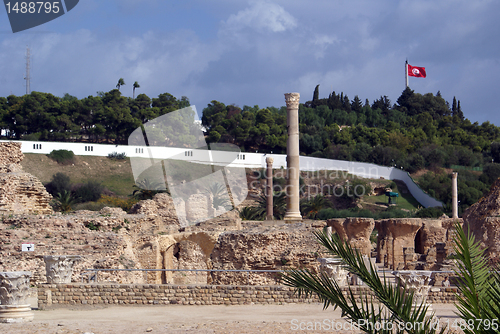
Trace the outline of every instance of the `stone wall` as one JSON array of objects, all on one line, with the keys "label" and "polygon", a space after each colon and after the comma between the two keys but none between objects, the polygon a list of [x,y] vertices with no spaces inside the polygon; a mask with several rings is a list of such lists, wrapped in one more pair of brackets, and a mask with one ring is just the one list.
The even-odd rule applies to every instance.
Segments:
[{"label": "stone wall", "polygon": [[[32,215],[18,215],[4,216],[0,222],[0,271],[33,271],[32,283],[36,284],[45,283],[45,271],[42,255],[78,255],[83,258],[74,265],[73,282],[80,282],[86,269],[279,269],[303,267],[315,271],[319,264],[316,260],[323,250],[311,232],[326,226],[324,222],[308,222],[293,224],[274,222],[272,226],[266,226],[266,222],[242,222],[228,214],[195,226],[180,228],[177,222],[157,214],[127,214],[119,209],[104,208],[101,212],[81,211],[74,214]],[[276,284],[275,275],[264,276],[259,274],[223,273],[206,274],[185,272],[121,272],[101,272],[98,279],[103,282],[126,284],[130,283],[169,284]],[[34,244],[34,252],[21,252],[22,243]]]},{"label": "stone wall", "polygon": [[474,235],[476,239],[486,251],[485,253],[489,258],[491,265],[498,265],[500,262],[500,205],[500,177],[492,185],[489,193],[467,209],[462,215],[464,222],[464,228],[470,230]]},{"label": "stone wall", "polygon": [[[282,286],[250,286],[240,285],[236,286],[218,285],[151,285],[127,284],[123,285],[115,284],[44,284],[38,286],[38,308],[45,309],[59,307],[66,307],[70,305],[101,305],[105,304],[124,305],[137,304],[144,305],[171,304],[194,305],[226,305],[259,304],[314,303],[320,303],[316,295],[309,298],[298,297],[293,288]],[[432,288],[429,293],[428,302],[433,303],[453,303],[456,299],[457,288]],[[356,296],[371,294],[367,287],[350,287]],[[343,288],[346,293],[349,289]]]},{"label": "stone wall", "polygon": [[23,160],[23,156],[20,143],[0,143],[0,213],[13,214],[30,214],[34,213],[45,214],[49,214],[53,212],[52,208],[49,203],[52,197],[46,190],[42,183],[35,177],[28,173],[23,172],[20,162]]},{"label": "stone wall", "polygon": [[[320,220],[311,222],[280,224],[275,221],[276,225],[251,227],[244,223],[245,230],[235,231],[220,234],[210,258],[214,269],[261,270],[280,270],[294,268],[307,268],[316,273],[320,265],[317,258],[326,254],[326,250],[322,247],[314,236],[313,231],[324,228],[326,224]],[[276,280],[276,273],[261,274],[251,273],[212,272],[213,284],[250,284],[255,285],[274,284]]]},{"label": "stone wall", "polygon": [[[0,143],[0,166],[7,166],[13,164],[19,165],[24,158],[24,156],[21,150],[21,143],[7,142],[3,143]],[[0,168],[0,172],[2,172]]]},{"label": "stone wall", "polygon": [[[156,253],[152,255],[146,253],[148,238],[156,238],[155,235],[169,227],[159,217],[140,215],[128,215],[124,212],[111,214],[111,210],[105,208],[101,212],[81,212],[70,215],[55,214],[51,215],[16,215],[4,216],[0,221],[0,271],[33,271],[32,282],[36,284],[45,283],[45,268],[42,256],[47,255],[80,255],[83,260],[75,263],[73,281],[81,281],[81,274],[88,268],[117,268],[124,269],[149,267],[151,259],[156,261]],[[118,274],[104,273],[101,276],[103,280],[119,283],[136,283],[157,282],[140,273],[122,272]],[[21,247],[23,243],[34,244],[34,251],[22,252]]]}]

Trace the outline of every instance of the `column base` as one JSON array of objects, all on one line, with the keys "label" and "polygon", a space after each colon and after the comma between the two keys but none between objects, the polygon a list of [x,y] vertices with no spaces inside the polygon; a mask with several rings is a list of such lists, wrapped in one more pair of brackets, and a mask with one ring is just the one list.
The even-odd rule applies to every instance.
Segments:
[{"label": "column base", "polygon": [[301,212],[286,212],[285,216],[284,216],[283,220],[288,221],[302,220],[303,218],[300,213]]},{"label": "column base", "polygon": [[31,322],[34,318],[34,314],[31,310],[30,304],[26,305],[0,305],[0,323],[14,323]]}]

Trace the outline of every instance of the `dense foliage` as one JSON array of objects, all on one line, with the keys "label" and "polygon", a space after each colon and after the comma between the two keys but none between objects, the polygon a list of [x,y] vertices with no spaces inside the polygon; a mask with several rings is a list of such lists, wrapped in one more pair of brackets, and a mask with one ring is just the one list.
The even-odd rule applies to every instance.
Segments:
[{"label": "dense foliage", "polygon": [[10,139],[15,139],[51,141],[75,141],[108,142],[126,144],[129,135],[142,124],[166,113],[189,106],[189,101],[185,96],[179,100],[168,93],[164,93],[153,99],[144,94],[140,94],[135,98],[125,98],[118,89],[114,89],[108,92],[98,92],[98,96],[89,96],[80,100],[66,93],[62,99],[49,93],[33,92],[29,95],[19,96],[10,95],[6,98],[0,96],[0,130]]}]

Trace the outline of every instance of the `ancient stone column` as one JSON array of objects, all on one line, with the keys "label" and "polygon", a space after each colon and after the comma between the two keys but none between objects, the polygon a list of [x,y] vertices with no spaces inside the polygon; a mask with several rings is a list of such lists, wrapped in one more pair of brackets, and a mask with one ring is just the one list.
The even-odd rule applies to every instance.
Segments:
[{"label": "ancient stone column", "polygon": [[370,218],[346,218],[343,226],[349,242],[352,248],[359,249],[360,253],[369,257],[371,256],[371,246],[370,237],[375,225],[374,219]]},{"label": "ancient stone column", "polygon": [[415,238],[416,234],[423,224],[422,220],[419,218],[398,218],[394,219],[388,219],[387,228],[392,238],[392,246],[389,247],[388,258],[389,267],[394,270],[400,270],[405,268],[404,260],[404,248],[415,247]]},{"label": "ancient stone column", "polygon": [[348,241],[351,247],[359,250],[362,255],[371,256],[371,246],[370,237],[375,225],[374,219],[370,218],[347,218],[343,219],[331,219],[327,220],[327,226],[332,227],[343,242]]},{"label": "ancient stone column", "polygon": [[348,271],[344,267],[344,265],[340,259],[334,258],[317,258],[320,263],[320,271],[326,275],[332,280],[336,281],[339,286],[348,286]]},{"label": "ancient stone column", "polygon": [[432,271],[408,270],[402,271],[393,271],[392,273],[396,278],[399,287],[409,293],[413,292],[414,296],[412,306],[413,308],[417,308],[423,305],[429,306],[428,311],[432,310],[431,309],[431,305],[426,303],[429,291],[431,287],[429,284],[431,279]]},{"label": "ancient stone column", "polygon": [[0,322],[2,323],[25,322],[32,321],[35,315],[31,312],[31,308],[26,300],[29,294],[31,272],[25,271],[20,271],[16,272],[0,272]]},{"label": "ancient stone column", "polygon": [[287,203],[287,210],[283,220],[301,220],[302,218],[300,213],[299,196],[300,189],[299,180],[300,173],[299,154],[299,124],[298,113],[300,93],[287,93],[285,96],[287,111],[287,125],[288,129],[287,152],[287,185],[286,189]]},{"label": "ancient stone column", "polygon": [[266,160],[267,167],[266,172],[266,191],[267,201],[266,220],[273,220],[273,174],[272,167],[274,159],[271,157],[267,157]]},{"label": "ancient stone column", "polygon": [[42,256],[45,262],[46,268],[46,273],[47,283],[55,284],[66,283],[71,283],[71,278],[73,271],[73,263],[81,259],[81,257],[76,255],[58,255],[54,256],[50,255],[48,256]]},{"label": "ancient stone column", "polygon": [[457,179],[458,173],[454,172],[453,174],[452,172],[452,218],[458,218],[458,188]]}]

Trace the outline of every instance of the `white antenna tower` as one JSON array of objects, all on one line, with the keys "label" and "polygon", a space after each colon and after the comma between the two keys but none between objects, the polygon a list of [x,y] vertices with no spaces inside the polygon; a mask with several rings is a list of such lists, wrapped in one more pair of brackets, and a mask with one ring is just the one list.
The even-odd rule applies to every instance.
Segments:
[{"label": "white antenna tower", "polygon": [[26,93],[27,95],[30,94],[30,83],[31,79],[30,74],[30,57],[31,57],[30,53],[30,49],[27,45],[26,60],[26,75],[24,79],[26,80]]}]

